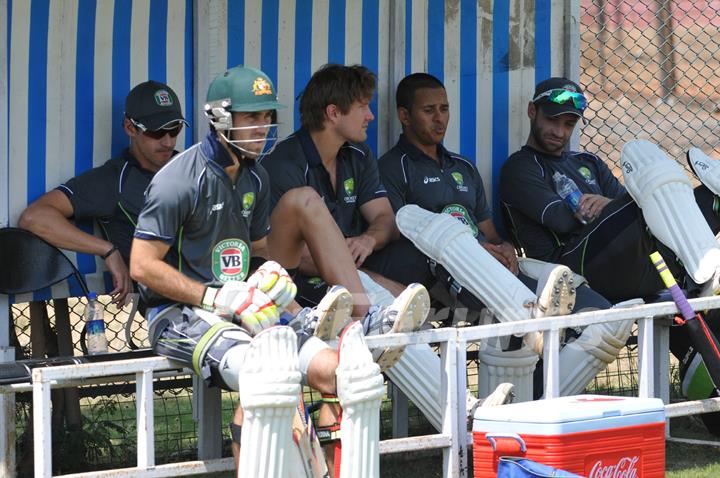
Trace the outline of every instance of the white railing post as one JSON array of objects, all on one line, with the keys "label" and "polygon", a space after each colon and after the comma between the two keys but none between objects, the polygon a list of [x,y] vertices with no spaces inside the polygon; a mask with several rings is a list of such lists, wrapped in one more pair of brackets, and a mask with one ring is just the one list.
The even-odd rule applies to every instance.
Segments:
[{"label": "white railing post", "polygon": [[639,319],[639,331],[638,344],[639,350],[638,354],[639,366],[639,378],[638,395],[642,398],[649,398],[654,396],[654,352],[653,348],[654,344],[654,321],[652,316]]},{"label": "white railing post", "polygon": [[52,450],[51,413],[51,389],[49,381],[43,377],[43,369],[36,369],[32,371],[33,391],[33,411],[34,473],[36,478],[52,478]]},{"label": "white railing post", "polygon": [[458,338],[456,352],[457,357],[456,362],[456,387],[457,419],[457,427],[456,431],[458,446],[458,457],[459,477],[464,478],[468,476],[469,459],[468,458],[468,440],[467,425],[468,421],[467,400],[467,343],[465,340]]},{"label": "white railing post", "polygon": [[544,388],[544,399],[560,397],[559,360],[560,338],[560,329],[544,330],[543,357],[544,377],[545,381]]},{"label": "white railing post", "polygon": [[[16,452],[15,448],[16,444],[16,423],[15,394],[0,394],[0,454],[0,476],[10,478],[16,477]],[[15,359],[15,352],[13,347],[0,347],[0,362],[13,362]],[[0,296],[0,308],[7,307],[7,297]]]},{"label": "white railing post", "polygon": [[153,371],[149,368],[136,373],[137,427],[137,466],[140,468],[148,468],[155,465],[154,432],[153,388]]},{"label": "white railing post", "polygon": [[455,435],[457,435],[457,416],[458,411],[457,402],[457,343],[454,339],[442,343],[440,348],[441,352],[442,373],[441,390],[441,396],[443,400],[444,406],[442,434],[451,437],[451,445],[443,449],[443,474],[444,478],[459,477],[459,445]]}]

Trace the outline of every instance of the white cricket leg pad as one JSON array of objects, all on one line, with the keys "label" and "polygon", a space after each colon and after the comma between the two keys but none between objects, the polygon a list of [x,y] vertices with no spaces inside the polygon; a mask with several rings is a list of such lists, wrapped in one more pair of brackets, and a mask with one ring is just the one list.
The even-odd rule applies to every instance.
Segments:
[{"label": "white cricket leg pad", "polygon": [[645,140],[633,140],[626,143],[621,154],[621,161],[627,190],[642,210],[645,220],[653,235],[664,244],[675,252],[694,281],[699,284],[707,282],[720,267],[720,249],[694,198],[692,184],[684,171],[677,162],[667,157],[664,152],[654,144]]},{"label": "white cricket leg pad", "polygon": [[688,150],[687,155],[688,164],[694,173],[701,182],[716,195],[720,195],[720,161],[711,158],[705,154],[702,150],[694,147]]},{"label": "white cricket leg pad", "polygon": [[[590,381],[615,360],[630,336],[634,322],[633,320],[588,325],[578,339],[565,345],[559,355],[560,394],[564,396],[577,394],[582,392]],[[638,304],[638,301],[631,300],[617,304],[613,308],[625,307]]]},{"label": "white cricket leg pad", "polygon": [[[548,270],[554,268],[557,264],[542,261],[535,259],[523,257],[518,257],[518,263],[520,272],[529,277],[536,280],[547,274]],[[577,273],[573,273],[573,277],[575,286],[577,288],[581,285],[588,282],[585,277]]]},{"label": "white cricket leg pad", "polygon": [[442,430],[442,412],[440,404],[440,395],[441,385],[440,381],[441,371],[440,359],[426,343],[407,346],[402,356],[396,364],[384,373],[396,384],[421,411],[436,430]]},{"label": "white cricket leg pad", "polygon": [[394,297],[389,291],[373,280],[369,275],[362,271],[358,270],[358,274],[362,285],[372,305],[385,306],[392,304]]},{"label": "white cricket leg pad", "polygon": [[381,400],[384,393],[384,385],[379,366],[375,364],[365,342],[361,322],[354,322],[347,327],[341,336],[338,351],[338,366],[336,370],[337,394],[340,404],[343,408],[341,426],[341,450],[340,478],[379,478],[379,415]]},{"label": "white cricket leg pad", "polygon": [[255,336],[248,348],[240,374],[240,400],[244,413],[241,440],[240,464],[237,476],[285,478],[289,470],[288,466],[289,450],[294,445],[291,432],[292,418],[297,406],[299,394],[301,390],[296,338],[294,331],[288,327],[272,327],[261,332]]},{"label": "white cricket leg pad", "polygon": [[468,227],[448,214],[436,214],[423,209],[415,205],[406,205],[397,211],[396,221],[401,233],[409,239],[426,255],[444,266],[457,282],[471,292],[487,306],[500,321],[505,322],[532,318],[536,295],[479,244]]},{"label": "white cricket leg pad", "polygon": [[524,346],[518,350],[510,351],[503,351],[498,339],[490,339],[486,342],[482,342],[481,348],[479,352],[478,383],[478,396],[483,397],[490,395],[501,383],[508,382],[514,384],[515,401],[529,401],[533,399],[533,374],[539,357],[535,352]]}]

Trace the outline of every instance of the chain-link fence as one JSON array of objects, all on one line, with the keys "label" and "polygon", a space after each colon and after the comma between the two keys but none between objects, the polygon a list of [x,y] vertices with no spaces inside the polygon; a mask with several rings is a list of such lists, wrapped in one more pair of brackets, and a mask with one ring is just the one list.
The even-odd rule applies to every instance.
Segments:
[{"label": "chain-link fence", "polygon": [[622,176],[617,168],[622,145],[628,140],[639,137],[654,141],[685,166],[684,154],[690,146],[695,146],[716,157],[720,156],[720,93],[717,89],[720,85],[720,33],[720,1],[639,0],[581,0],[580,82],[589,98],[587,114],[588,124],[583,127],[580,139],[582,149],[595,153],[615,167],[616,176]]}]

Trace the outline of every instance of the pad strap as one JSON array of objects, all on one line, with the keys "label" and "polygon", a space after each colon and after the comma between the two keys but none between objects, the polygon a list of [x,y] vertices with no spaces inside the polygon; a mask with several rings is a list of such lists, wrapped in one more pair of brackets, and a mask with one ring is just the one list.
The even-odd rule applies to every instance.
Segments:
[{"label": "pad strap", "polygon": [[220,322],[211,326],[199,339],[193,351],[192,360],[192,365],[193,369],[198,376],[202,377],[201,368],[201,361],[205,355],[206,352],[219,335],[221,330],[229,328],[236,328],[236,326],[227,322]]},{"label": "pad strap", "polygon": [[241,444],[241,435],[242,425],[239,425],[233,422],[229,422],[229,428],[232,442],[233,442],[239,445]]},{"label": "pad strap", "polygon": [[340,423],[337,422],[333,424],[328,426],[316,426],[316,433],[319,441],[322,446],[334,443],[340,440],[341,437],[340,432]]}]

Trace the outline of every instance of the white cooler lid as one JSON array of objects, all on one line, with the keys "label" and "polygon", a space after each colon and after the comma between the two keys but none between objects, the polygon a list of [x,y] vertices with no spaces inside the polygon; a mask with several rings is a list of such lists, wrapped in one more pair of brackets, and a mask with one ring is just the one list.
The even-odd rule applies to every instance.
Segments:
[{"label": "white cooler lid", "polygon": [[664,405],[661,399],[655,398],[617,397],[597,395],[578,395],[545,400],[532,401],[493,407],[479,407],[474,414],[473,431],[526,433],[535,434],[548,434],[567,433],[659,422],[664,422]]}]

